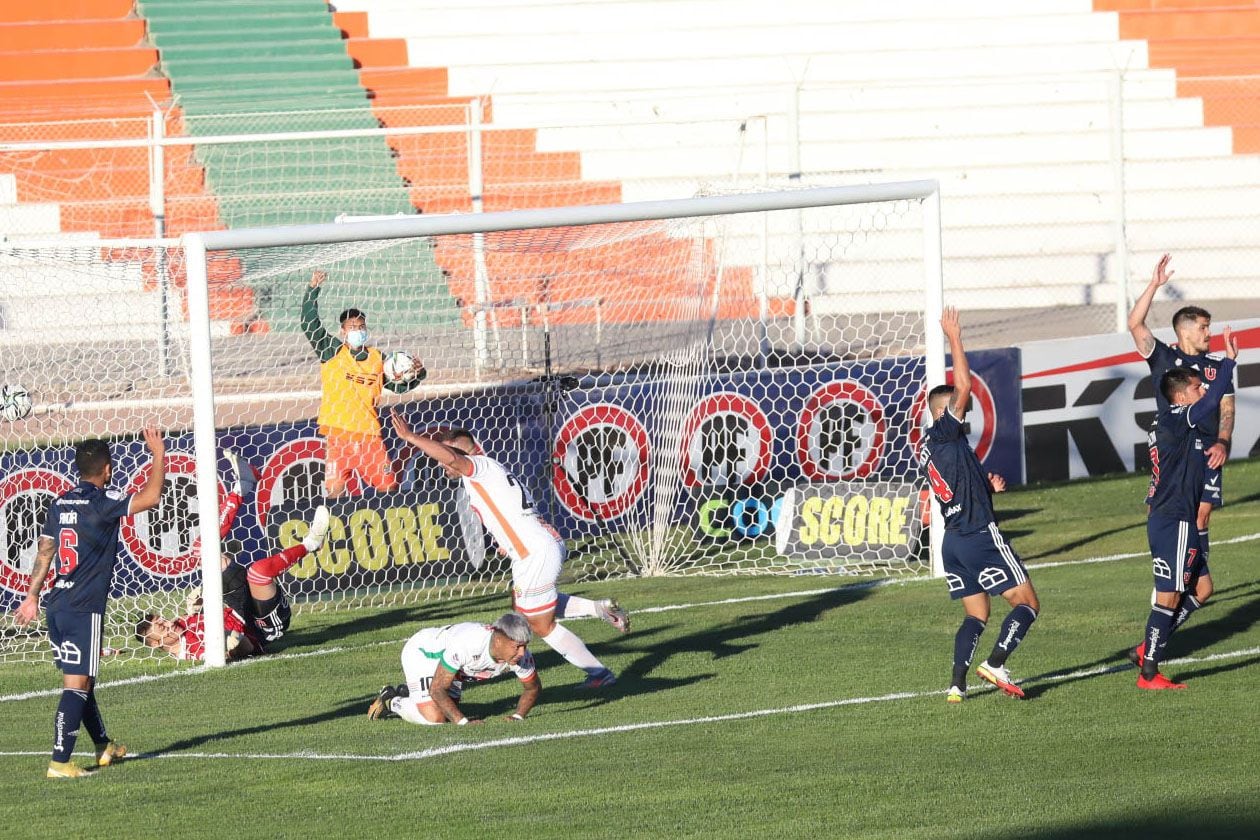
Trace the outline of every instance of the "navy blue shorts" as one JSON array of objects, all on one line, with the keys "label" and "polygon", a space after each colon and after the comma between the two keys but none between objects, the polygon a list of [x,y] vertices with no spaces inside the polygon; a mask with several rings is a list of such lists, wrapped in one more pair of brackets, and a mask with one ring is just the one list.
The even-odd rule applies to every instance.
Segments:
[{"label": "navy blue shorts", "polygon": [[1209,573],[1207,564],[1200,550],[1197,526],[1194,522],[1171,519],[1156,515],[1148,516],[1147,527],[1155,589],[1160,592],[1183,592],[1191,589],[1198,578]]},{"label": "navy blue shorts", "polygon": [[68,675],[80,675],[96,678],[98,674],[103,636],[103,615],[99,613],[87,613],[53,610],[46,613],[49,639],[53,649],[55,661],[62,672]]},{"label": "navy blue shorts", "polygon": [[968,534],[947,530],[944,536],[942,551],[945,576],[951,598],[956,599],[984,592],[993,595],[999,595],[1027,581],[1027,571],[1022,562],[1003,537],[995,523],[990,523],[988,530]]},{"label": "navy blue shorts", "polygon": [[1223,507],[1222,469],[1205,468],[1205,481],[1202,502],[1210,503],[1213,509]]}]

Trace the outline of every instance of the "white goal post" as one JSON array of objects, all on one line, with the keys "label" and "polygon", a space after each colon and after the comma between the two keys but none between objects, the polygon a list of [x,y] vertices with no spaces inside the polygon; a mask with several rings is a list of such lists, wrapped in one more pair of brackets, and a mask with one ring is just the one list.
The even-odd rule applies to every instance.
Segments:
[{"label": "white goal post", "polygon": [[[907,258],[918,264],[921,323],[900,351],[922,353],[923,377],[912,386],[945,381],[944,343],[939,321],[943,300],[938,182],[930,181],[812,188],[648,202],[490,213],[389,218],[323,224],[229,230],[185,235],[182,239],[188,279],[187,289],[196,479],[198,487],[217,487],[221,422],[216,417],[216,390],[209,290],[214,283],[214,260],[247,252],[284,251],[284,258],[303,267],[317,265],[339,246],[363,248],[362,243],[387,243],[397,240],[428,240],[447,237],[464,242],[474,276],[475,302],[467,306],[475,356],[483,360],[491,355],[488,348],[509,342],[499,316],[515,304],[497,302],[489,295],[488,284],[500,280],[484,267],[488,235],[539,232],[538,241],[548,241],[550,231],[702,218],[728,218],[738,214],[781,214],[790,239],[808,236],[804,210],[906,202],[918,204],[921,250]],[[218,533],[219,498],[214,491],[197,495],[205,614],[207,665],[223,665],[224,646],[219,575],[221,549]],[[719,281],[699,284],[684,306],[693,308],[700,321],[718,311],[722,287]],[[817,317],[803,293],[797,293],[789,316],[800,344],[809,317]],[[758,341],[765,350],[767,317],[771,317],[768,284],[763,276],[757,292]],[[853,226],[844,242],[871,239],[887,225],[879,216],[874,223]],[[671,358],[676,380],[699,381],[705,370]],[[663,401],[693,401],[699,392],[682,390],[657,397]],[[932,545],[939,546],[939,523],[932,517]],[[324,249],[308,259],[293,259],[304,249]],[[594,521],[614,512],[610,507],[595,516],[597,505],[589,499]],[[868,290],[878,298],[880,279],[871,277]],[[766,244],[766,223],[761,230],[761,253],[774,249]],[[794,266],[804,287],[807,265]],[[817,259],[811,270],[825,272],[828,266]],[[510,247],[523,252],[535,246],[528,243]],[[655,512],[654,517],[669,519],[673,511]],[[545,352],[550,354],[552,335],[547,331]],[[528,339],[521,337],[522,352],[529,352]],[[691,259],[704,261],[711,248]],[[557,320],[562,304],[549,309]],[[936,571],[939,553],[933,549],[933,567]],[[602,328],[597,302],[596,329]],[[711,340],[714,317],[708,317]],[[524,337],[525,313],[519,323]]]}]

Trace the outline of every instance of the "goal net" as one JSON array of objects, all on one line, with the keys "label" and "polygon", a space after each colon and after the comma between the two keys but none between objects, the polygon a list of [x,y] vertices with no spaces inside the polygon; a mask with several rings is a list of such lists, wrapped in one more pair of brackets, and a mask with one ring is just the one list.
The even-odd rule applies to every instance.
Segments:
[{"label": "goal net", "polygon": [[[567,579],[694,574],[895,574],[926,569],[925,501],[914,455],[928,364],[943,364],[929,311],[940,306],[939,245],[934,185],[916,182],[515,213],[385,219],[204,234],[180,248],[8,248],[9,281],[71,298],[100,285],[100,305],[85,299],[59,329],[16,312],[6,324],[6,383],[20,384],[35,397],[32,416],[0,427],[4,440],[4,608],[20,599],[44,509],[72,481],[71,446],[81,436],[113,437],[120,484],[140,486],[148,457],[134,434],[148,421],[167,430],[170,482],[158,509],[125,525],[107,641],[127,658],[155,655],[128,637],[138,611],[176,614],[206,568],[217,568],[221,543],[198,525],[214,518],[231,482],[222,450],[232,447],[255,466],[259,480],[228,533],[235,563],[260,558],[301,541],[316,505],[327,501],[333,514],[329,540],[279,579],[297,611],[473,595],[508,596],[508,569],[455,485],[395,435],[387,418],[395,410],[419,431],[464,427],[510,471],[568,543]],[[418,357],[427,376],[383,391],[377,422],[349,436],[319,413],[327,385],[315,345],[340,346],[339,314],[354,307],[366,317],[369,347]],[[386,470],[352,470],[329,499],[329,453],[352,440],[372,445],[379,434]],[[38,630],[23,636],[6,627],[4,658],[45,656]]]}]

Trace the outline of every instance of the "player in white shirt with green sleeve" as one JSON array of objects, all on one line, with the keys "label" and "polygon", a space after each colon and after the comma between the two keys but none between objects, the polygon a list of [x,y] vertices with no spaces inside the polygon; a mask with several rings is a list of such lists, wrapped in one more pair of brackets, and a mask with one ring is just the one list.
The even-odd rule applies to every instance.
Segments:
[{"label": "player in white shirt with green sleeve", "polygon": [[415,724],[437,725],[448,721],[460,725],[482,723],[476,719],[470,720],[459,708],[463,679],[482,681],[510,671],[522,682],[522,692],[515,712],[506,719],[522,722],[539,699],[542,684],[536,672],[532,655],[527,646],[532,637],[528,622],[518,613],[507,613],[491,625],[469,622],[422,629],[405,642],[401,658],[406,685],[383,687],[369,708],[368,717],[373,720],[396,716]]},{"label": "player in white shirt with green sleeve", "polygon": [[535,513],[531,495],[499,462],[485,455],[471,433],[462,429],[447,430],[439,440],[415,433],[397,412],[392,414],[393,425],[399,436],[442,466],[449,478],[461,480],[467,492],[469,503],[512,564],[514,608],[526,618],[534,634],[588,675],[580,688],[597,689],[616,684],[616,676],[593,655],[579,637],[557,622],[555,618],[593,616],[603,619],[621,632],[629,630],[629,615],[613,600],[597,601],[559,593],[556,585],[567,550],[559,534]]}]

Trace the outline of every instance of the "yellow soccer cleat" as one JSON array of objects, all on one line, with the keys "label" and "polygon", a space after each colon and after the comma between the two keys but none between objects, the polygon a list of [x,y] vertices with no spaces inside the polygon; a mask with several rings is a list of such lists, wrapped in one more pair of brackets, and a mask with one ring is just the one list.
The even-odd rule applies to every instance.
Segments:
[{"label": "yellow soccer cleat", "polygon": [[105,767],[110,766],[113,762],[126,756],[127,754],[127,749],[124,745],[111,741],[105,744],[97,746],[96,751],[96,765],[99,767]]},{"label": "yellow soccer cleat", "polygon": [[47,778],[79,778],[89,775],[88,771],[80,767],[71,761],[63,762],[50,761],[48,767],[46,774]]},{"label": "yellow soccer cleat", "polygon": [[955,686],[951,686],[948,690],[946,698],[948,703],[957,704],[964,702],[966,695],[965,691]]}]

